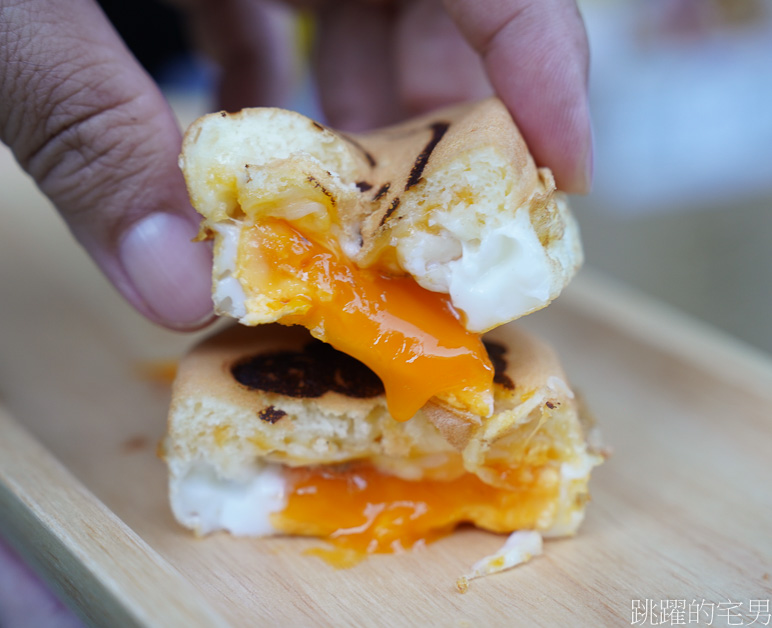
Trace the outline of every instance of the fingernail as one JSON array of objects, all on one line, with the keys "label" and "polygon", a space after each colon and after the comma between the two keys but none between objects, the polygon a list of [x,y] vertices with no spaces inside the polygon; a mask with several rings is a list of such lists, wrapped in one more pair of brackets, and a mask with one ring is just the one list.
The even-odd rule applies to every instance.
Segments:
[{"label": "fingernail", "polygon": [[212,262],[210,249],[203,243],[191,242],[197,232],[197,227],[182,217],[167,213],[153,213],[133,225],[120,244],[120,256],[125,272],[147,307],[160,323],[175,328],[190,328],[199,326],[212,316],[211,283]]},{"label": "fingernail", "polygon": [[590,124],[590,137],[589,146],[586,154],[585,163],[584,181],[585,183],[585,193],[591,193],[594,175],[594,132],[592,124]]}]

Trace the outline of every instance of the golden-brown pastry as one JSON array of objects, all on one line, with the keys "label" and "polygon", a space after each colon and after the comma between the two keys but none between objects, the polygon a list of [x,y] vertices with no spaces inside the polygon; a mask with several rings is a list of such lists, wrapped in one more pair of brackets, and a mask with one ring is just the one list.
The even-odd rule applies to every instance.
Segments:
[{"label": "golden-brown pastry", "polygon": [[223,529],[237,535],[295,534],[325,537],[351,558],[432,541],[465,521],[491,531],[515,533],[499,553],[475,566],[470,578],[521,562],[541,550],[541,535],[573,535],[583,518],[590,472],[602,459],[588,444],[589,422],[551,349],[511,325],[498,326],[549,304],[569,281],[583,260],[576,224],[548,169],[537,168],[505,107],[496,99],[453,107],[362,136],[339,133],[296,113],[273,108],[207,115],[187,130],[180,162],[194,207],[203,215],[200,239],[214,239],[213,296],[216,310],[242,322],[205,342],[183,359],[174,388],[165,449],[173,510],[179,522],[201,534]]},{"label": "golden-brown pastry", "polygon": [[213,292],[216,310],[249,325],[277,322],[304,325],[315,336],[366,363],[383,380],[392,417],[405,421],[432,398],[450,410],[486,416],[492,411],[491,369],[478,334],[547,305],[570,280],[583,259],[576,225],[548,170],[537,169],[516,126],[500,100],[492,99],[450,108],[386,129],[356,136],[336,132],[296,113],[278,109],[249,109],[233,114],[211,114],[194,123],[186,134],[180,161],[194,207],[203,215],[202,236],[214,238]]},{"label": "golden-brown pastry", "polygon": [[338,545],[359,551],[389,551],[396,540],[404,547],[448,532],[459,523],[468,522],[497,533],[528,529],[547,535],[573,535],[583,518],[590,470],[602,460],[587,443],[591,425],[569,387],[554,353],[545,345],[510,324],[486,336],[485,342],[496,369],[494,414],[466,422],[430,408],[418,412],[409,422],[397,422],[389,415],[380,381],[366,366],[316,340],[300,327],[266,325],[253,328],[234,326],[202,343],[181,362],[173,393],[165,455],[170,471],[171,504],[178,521],[201,534],[223,529],[237,535],[298,534],[333,538]]}]

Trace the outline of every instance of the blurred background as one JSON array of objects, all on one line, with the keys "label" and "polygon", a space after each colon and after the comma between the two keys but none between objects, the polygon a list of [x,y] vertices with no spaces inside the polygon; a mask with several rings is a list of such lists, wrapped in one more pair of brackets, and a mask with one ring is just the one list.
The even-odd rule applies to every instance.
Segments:
[{"label": "blurred background", "polygon": [[[582,0],[579,4],[588,29],[592,53],[591,90],[596,145],[595,186],[591,195],[575,199],[574,206],[582,227],[588,266],[599,268],[766,351],[772,351],[772,3],[767,0]],[[102,5],[140,61],[166,87],[184,123],[214,106],[210,100],[213,71],[206,61],[188,53],[186,33],[172,5],[151,0],[103,0]],[[313,116],[317,112],[307,82],[300,81],[293,107]]]},{"label": "blurred background", "polygon": [[767,0],[583,0],[580,4],[589,34],[592,54],[591,94],[596,145],[594,193],[575,200],[574,206],[582,227],[588,263],[622,279],[769,352],[772,352],[772,106],[772,3]]}]

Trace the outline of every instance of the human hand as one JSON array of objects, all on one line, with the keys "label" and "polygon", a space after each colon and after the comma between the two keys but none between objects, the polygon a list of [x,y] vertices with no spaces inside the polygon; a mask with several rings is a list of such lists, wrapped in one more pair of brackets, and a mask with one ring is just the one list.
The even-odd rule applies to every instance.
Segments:
[{"label": "human hand", "polygon": [[0,625],[4,628],[82,628],[82,622],[54,596],[48,590],[34,573],[25,565],[14,551],[0,537]]},{"label": "human hand", "polygon": [[[210,320],[210,254],[206,246],[191,244],[199,220],[190,206],[177,162],[181,139],[174,116],[159,90],[132,57],[93,0],[59,3],[48,0],[0,1],[0,135],[62,215],[74,234],[126,299],[150,319],[173,328],[191,329]],[[322,103],[331,125],[357,131],[455,101],[479,97],[489,91],[488,81],[513,114],[538,163],[552,167],[559,187],[570,192],[585,192],[590,185],[591,141],[586,92],[588,54],[584,28],[573,0],[463,0],[395,2],[387,0],[296,0],[296,4],[311,4],[321,20],[315,65]],[[256,0],[175,0],[190,13],[191,21],[215,59],[223,64],[222,101],[227,108],[279,103],[292,68],[280,33],[282,17],[275,6]]]},{"label": "human hand", "polygon": [[296,0],[296,4],[311,5],[319,17],[319,34],[316,49],[316,78],[321,101],[331,127],[357,131],[379,126],[447,104],[481,98],[495,92],[508,107],[538,164],[552,168],[558,187],[570,193],[588,193],[592,174],[592,140],[587,94],[589,54],[585,29],[574,0],[414,0],[407,2],[384,0]]}]

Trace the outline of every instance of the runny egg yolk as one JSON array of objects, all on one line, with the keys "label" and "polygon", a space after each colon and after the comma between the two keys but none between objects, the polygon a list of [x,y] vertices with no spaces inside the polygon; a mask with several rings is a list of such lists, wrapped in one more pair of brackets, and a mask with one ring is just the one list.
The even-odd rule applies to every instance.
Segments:
[{"label": "runny egg yolk", "polygon": [[447,535],[462,522],[474,521],[477,526],[496,532],[510,532],[516,529],[532,529],[557,496],[560,487],[554,473],[541,473],[538,467],[518,471],[519,481],[508,488],[497,488],[484,483],[476,475],[465,473],[452,480],[430,480],[408,481],[382,472],[369,465],[359,464],[343,470],[326,467],[310,467],[287,470],[290,489],[286,509],[272,516],[272,522],[277,529],[290,534],[322,537],[332,544],[331,548],[316,548],[310,552],[339,567],[348,567],[372,553],[392,553],[408,549],[417,544],[431,542]]},{"label": "runny egg yolk", "polygon": [[424,290],[410,277],[391,277],[373,269],[361,269],[345,257],[332,237],[313,235],[282,219],[268,218],[242,228],[238,254],[238,275],[242,286],[259,287],[259,298],[287,311],[279,321],[284,324],[298,324],[308,328],[314,336],[362,362],[377,374],[383,383],[390,414],[398,421],[408,420],[432,397],[439,395],[452,404],[460,405],[480,415],[487,415],[490,411],[493,370],[480,337],[466,330],[446,295]]}]

